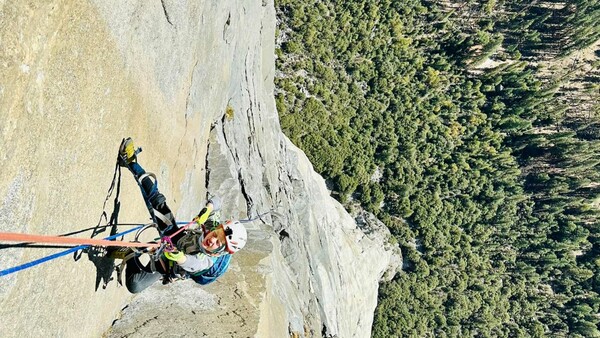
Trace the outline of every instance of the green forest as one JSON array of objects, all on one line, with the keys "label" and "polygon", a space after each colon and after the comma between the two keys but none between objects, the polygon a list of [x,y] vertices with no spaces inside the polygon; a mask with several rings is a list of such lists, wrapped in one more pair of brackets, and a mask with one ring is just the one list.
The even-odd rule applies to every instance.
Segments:
[{"label": "green forest", "polygon": [[276,80],[276,102],[284,133],[309,156],[315,168],[334,187],[334,196],[350,209],[360,207],[373,213],[388,226],[401,248],[405,266],[393,281],[381,284],[372,332],[373,337],[600,337],[600,211],[600,0],[530,1],[500,0],[464,1],[385,0],[317,1],[276,0],[277,19]]}]

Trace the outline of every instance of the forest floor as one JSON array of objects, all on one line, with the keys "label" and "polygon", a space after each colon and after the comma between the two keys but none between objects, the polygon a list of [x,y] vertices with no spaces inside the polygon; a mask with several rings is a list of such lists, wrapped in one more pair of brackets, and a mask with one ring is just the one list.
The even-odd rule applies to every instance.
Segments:
[{"label": "forest floor", "polygon": [[600,113],[600,40],[586,48],[575,52],[564,58],[556,58],[543,64],[542,74],[546,73],[553,76],[562,82],[559,88],[559,92],[563,94],[563,103],[569,106],[568,113],[574,117],[578,117],[586,120]]}]

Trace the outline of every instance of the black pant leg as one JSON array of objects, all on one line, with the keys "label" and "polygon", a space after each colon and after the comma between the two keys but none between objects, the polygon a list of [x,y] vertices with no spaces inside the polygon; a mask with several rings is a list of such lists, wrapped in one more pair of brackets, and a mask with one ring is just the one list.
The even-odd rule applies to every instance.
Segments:
[{"label": "black pant leg", "polygon": [[[143,267],[137,256],[127,261],[125,275],[126,279],[125,283],[128,290],[132,293],[138,293],[142,291],[150,286],[162,278],[162,274],[158,272],[152,273],[148,267]],[[158,261],[157,264],[161,264]]]}]

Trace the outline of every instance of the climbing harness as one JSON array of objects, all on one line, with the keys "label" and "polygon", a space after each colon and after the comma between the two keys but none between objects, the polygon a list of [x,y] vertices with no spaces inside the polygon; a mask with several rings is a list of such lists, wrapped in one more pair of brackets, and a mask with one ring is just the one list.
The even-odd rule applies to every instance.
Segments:
[{"label": "climbing harness", "polygon": [[[122,252],[123,257],[113,257],[122,259],[121,263],[117,266],[115,268],[117,275],[117,280],[120,285],[122,285],[122,274],[128,261],[133,258],[146,254],[149,256],[150,263],[149,272],[153,272],[157,271],[156,265],[159,261],[163,270],[170,272],[170,270],[161,258],[164,252],[172,252],[176,250],[175,246],[173,245],[172,238],[196,222],[192,221],[190,222],[177,222],[178,225],[185,224],[177,231],[170,235],[160,237],[160,243],[145,243],[153,245],[139,246],[131,246],[129,251]],[[154,229],[161,233],[156,224],[151,223],[139,228],[139,229],[135,235],[135,242],[139,242],[142,233],[143,233],[149,229]]]}]

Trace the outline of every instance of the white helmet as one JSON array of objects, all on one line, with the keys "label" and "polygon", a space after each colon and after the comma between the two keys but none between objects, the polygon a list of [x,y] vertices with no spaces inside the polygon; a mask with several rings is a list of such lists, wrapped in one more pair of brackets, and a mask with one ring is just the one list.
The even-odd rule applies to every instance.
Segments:
[{"label": "white helmet", "polygon": [[228,221],[222,226],[225,232],[226,238],[226,250],[231,254],[235,253],[244,247],[246,243],[247,239],[247,232],[243,224],[238,221]]}]

